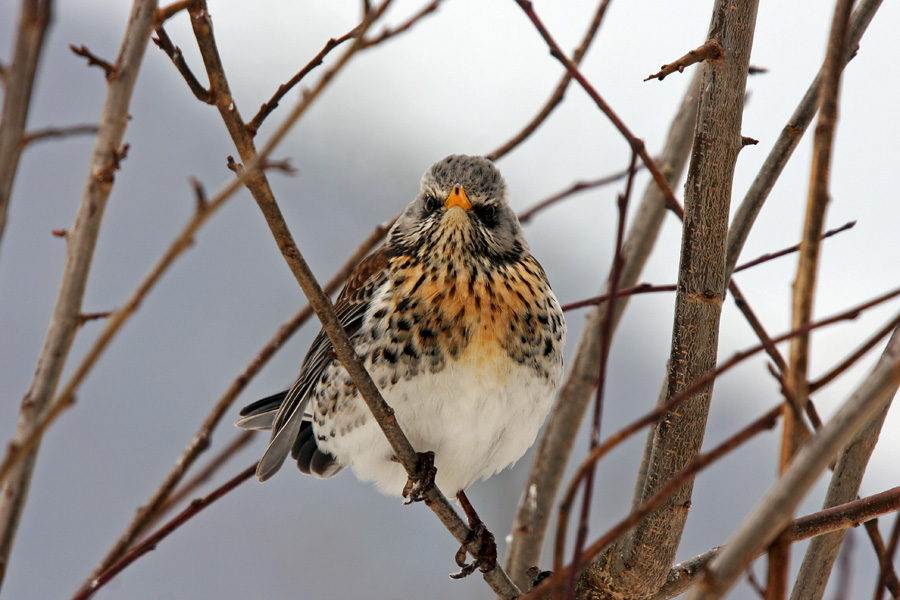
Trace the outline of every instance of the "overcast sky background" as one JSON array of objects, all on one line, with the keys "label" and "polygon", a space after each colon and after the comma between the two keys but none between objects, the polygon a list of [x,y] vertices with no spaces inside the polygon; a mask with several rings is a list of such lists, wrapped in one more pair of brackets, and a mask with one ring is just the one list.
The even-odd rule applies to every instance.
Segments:
[{"label": "overcast sky background", "polygon": [[[82,387],[76,404],[45,436],[2,596],[9,599],[66,598],[79,586],[172,465],[222,391],[304,300],[249,193],[241,191],[201,230],[194,244],[154,290]],[[513,1],[449,0],[407,34],[355,58],[273,154],[299,168],[297,176],[269,175],[286,219],[314,271],[324,282],[377,224],[397,214],[416,194],[421,173],[448,153],[488,154],[511,136],[542,106],[563,71]],[[267,484],[246,483],[178,531],[98,594],[103,599],[218,598],[489,598],[481,577],[450,581],[456,543],[425,506],[405,507],[347,473],[324,483],[286,469]],[[216,109],[196,101],[165,55],[150,45],[138,80],[125,139],[131,146],[109,201],[84,302],[86,313],[119,306],[188,219],[195,205],[189,177],[200,179],[211,194],[230,178],[224,157],[235,152]],[[900,203],[896,183],[899,78],[895,76],[900,7],[888,1],[876,17],[844,76],[827,227],[857,219],[856,228],[824,243],[815,315],[825,317],[897,286]],[[0,254],[0,439],[10,438],[46,332],[64,259],[64,242],[49,233],[72,224],[93,140],[82,137],[36,144],[24,151]],[[690,75],[675,74],[658,83],[641,80],[704,41],[712,2],[619,1],[613,2],[582,70],[629,127],[657,153]],[[237,106],[247,118],[326,43],[357,24],[360,3],[210,0],[215,32]],[[833,2],[762,0],[751,62],[770,71],[751,78],[742,132],[761,141],[740,153],[732,202],[736,206],[824,58]],[[28,128],[96,122],[106,90],[102,73],[68,51],[72,43],[112,60],[117,52],[131,4],[121,0],[58,2],[37,79]],[[628,146],[582,91],[573,84],[564,103],[528,142],[500,161],[515,209],[521,210],[578,180],[595,178],[627,166]],[[602,284],[612,254],[618,185],[581,195],[529,222],[524,232],[563,304],[595,294]],[[604,436],[650,409],[660,390],[670,343],[673,295],[634,298],[616,337],[606,398]],[[777,469],[778,433],[762,435],[698,477],[679,560],[724,542],[770,485]],[[798,242],[808,190],[811,130],[777,184],[743,252],[745,260]],[[778,388],[758,359],[717,381],[706,447],[720,441],[780,401]],[[772,335],[788,330],[795,256],[760,266],[735,278]],[[643,435],[600,464],[591,538],[627,514]],[[229,443],[239,406],[289,385],[318,326],[312,322],[295,336],[248,387],[214,436],[214,449]],[[812,374],[824,372],[899,310],[896,302],[814,335]],[[472,487],[470,498],[499,539],[506,535],[531,455],[515,469]],[[594,10],[594,1],[535,2],[536,9],[564,50],[576,47]],[[866,495],[898,485],[900,411],[892,410],[860,493]],[[677,274],[681,226],[670,215],[642,280],[670,284]],[[724,308],[720,358],[756,343],[752,332],[729,300]],[[856,534],[851,598],[871,597],[875,557],[865,536]],[[870,359],[813,398],[824,417],[830,415],[869,369],[881,346]],[[169,21],[166,28],[200,78],[205,80],[186,14]],[[10,60],[18,2],[0,2],[0,61]],[[220,483],[256,460],[266,444],[261,437],[217,478]],[[69,373],[101,327],[91,322],[79,333],[67,368]],[[259,131],[264,142],[299,96],[294,90]],[[398,0],[386,19],[398,24],[425,2]],[[571,312],[568,357],[579,336],[585,313]],[[823,477],[801,511],[817,511],[828,477]],[[755,597],[743,582],[731,598]],[[792,565],[797,568],[805,545],[796,545]],[[575,456],[588,447],[583,434]]]}]

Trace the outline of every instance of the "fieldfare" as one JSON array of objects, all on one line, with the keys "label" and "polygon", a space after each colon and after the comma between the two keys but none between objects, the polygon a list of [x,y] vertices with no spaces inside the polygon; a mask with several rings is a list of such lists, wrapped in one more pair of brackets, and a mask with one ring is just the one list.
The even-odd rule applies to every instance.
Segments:
[{"label": "fieldfare", "polygon": [[[386,242],[357,266],[335,303],[335,309],[355,348],[413,447],[420,453],[433,453],[436,486],[450,498],[517,461],[530,448],[551,406],[563,373],[562,354],[566,329],[563,313],[540,264],[531,256],[518,220],[508,205],[506,184],[491,160],[454,154],[433,165],[422,178],[420,194],[406,209],[389,232]],[[274,475],[290,452],[302,472],[327,479],[349,466],[360,480],[373,481],[385,493],[399,495],[409,491],[408,478],[347,372],[336,359],[328,336],[320,330],[306,356],[296,382],[289,390],[258,401],[242,409],[237,425],[246,429],[272,429],[271,440],[256,472],[262,482]]]}]

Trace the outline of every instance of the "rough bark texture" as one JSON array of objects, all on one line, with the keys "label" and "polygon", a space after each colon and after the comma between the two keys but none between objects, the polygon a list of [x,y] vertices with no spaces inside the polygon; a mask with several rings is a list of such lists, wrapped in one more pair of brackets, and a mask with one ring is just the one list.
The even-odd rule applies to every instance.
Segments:
[{"label": "rough bark texture", "polygon": [[[666,397],[672,397],[715,365],[720,314],[726,286],[725,245],[734,165],[742,143],[740,129],[747,72],[758,3],[751,1],[742,3],[716,2],[708,38],[722,48],[719,58],[703,63],[700,101],[691,164],[687,180],[682,248]],[[692,489],[690,481],[586,572],[580,583],[580,598],[650,598],[663,585],[673,563],[688,512]],[[650,498],[695,456],[702,444],[712,389],[712,384],[701,389],[693,398],[661,420],[656,428],[640,499]]]}]

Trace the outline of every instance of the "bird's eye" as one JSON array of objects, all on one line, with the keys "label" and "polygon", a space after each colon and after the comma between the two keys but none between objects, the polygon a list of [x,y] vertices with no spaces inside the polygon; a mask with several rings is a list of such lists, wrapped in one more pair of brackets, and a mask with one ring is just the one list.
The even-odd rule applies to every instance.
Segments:
[{"label": "bird's eye", "polygon": [[497,212],[495,205],[485,205],[479,212],[480,217],[486,224],[490,225],[494,223],[496,218]]},{"label": "bird's eye", "polygon": [[430,213],[434,211],[438,208],[439,204],[438,199],[432,196],[428,196],[424,198],[424,207],[426,211]]}]

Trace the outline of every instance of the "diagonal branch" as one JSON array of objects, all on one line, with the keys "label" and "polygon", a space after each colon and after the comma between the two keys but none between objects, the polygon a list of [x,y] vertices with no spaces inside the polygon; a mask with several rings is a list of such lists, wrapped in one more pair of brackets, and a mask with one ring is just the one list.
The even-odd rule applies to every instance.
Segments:
[{"label": "diagonal branch", "polygon": [[710,563],[704,575],[690,596],[689,600],[714,600],[723,597],[748,565],[790,522],[794,510],[833,458],[892,398],[900,385],[900,329],[896,329],[879,361],[871,372],[835,414],[800,450],[786,471],[741,525],[727,545]]}]

